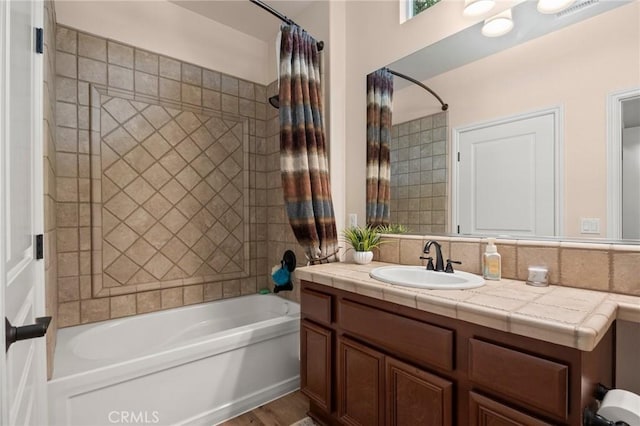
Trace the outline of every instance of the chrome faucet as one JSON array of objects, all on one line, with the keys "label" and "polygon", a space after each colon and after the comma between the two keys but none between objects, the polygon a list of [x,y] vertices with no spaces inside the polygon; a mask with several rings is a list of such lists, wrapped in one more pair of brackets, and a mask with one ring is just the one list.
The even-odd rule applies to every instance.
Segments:
[{"label": "chrome faucet", "polygon": [[441,249],[441,245],[435,240],[429,240],[426,244],[423,251],[424,254],[429,254],[431,246],[434,245],[436,249],[436,263],[434,269],[433,262],[433,258],[429,257],[420,257],[423,259],[428,259],[429,261],[427,267],[428,270],[434,270],[437,272],[443,272],[445,271],[443,258]]}]

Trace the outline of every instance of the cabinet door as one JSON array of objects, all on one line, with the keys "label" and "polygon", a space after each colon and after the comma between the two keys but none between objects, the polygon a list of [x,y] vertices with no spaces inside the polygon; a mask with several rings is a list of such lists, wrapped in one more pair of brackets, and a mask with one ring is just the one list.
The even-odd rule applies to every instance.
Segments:
[{"label": "cabinet door", "polygon": [[472,426],[549,426],[551,425],[514,409],[501,404],[491,399],[485,397],[474,392],[470,392],[469,399],[469,424]]},{"label": "cabinet door", "polygon": [[340,420],[345,424],[352,425],[374,426],[384,424],[384,356],[376,351],[348,339],[340,337],[338,341],[338,407]]},{"label": "cabinet door", "polygon": [[303,319],[302,319],[300,333],[301,355],[301,391],[312,400],[320,407],[330,413],[331,411],[331,377],[332,332]]},{"label": "cabinet door", "polygon": [[385,361],[386,371],[386,384],[387,424],[395,426],[412,426],[416,425],[427,426],[450,426],[452,422],[452,382],[446,380],[394,359],[387,357]]}]

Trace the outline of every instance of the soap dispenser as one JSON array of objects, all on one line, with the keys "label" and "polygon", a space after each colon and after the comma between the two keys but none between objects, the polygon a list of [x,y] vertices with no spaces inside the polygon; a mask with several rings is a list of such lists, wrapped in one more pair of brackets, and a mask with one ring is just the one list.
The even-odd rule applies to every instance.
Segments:
[{"label": "soap dispenser", "polygon": [[489,238],[485,251],[483,255],[483,277],[487,280],[501,280],[501,255],[497,251],[494,238]]}]

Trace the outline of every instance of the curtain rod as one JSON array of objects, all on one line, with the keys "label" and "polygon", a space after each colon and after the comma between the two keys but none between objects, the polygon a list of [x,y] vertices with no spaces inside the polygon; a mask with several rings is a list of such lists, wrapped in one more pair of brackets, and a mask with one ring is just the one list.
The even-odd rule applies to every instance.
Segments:
[{"label": "curtain rod", "polygon": [[[300,26],[291,19],[287,17],[270,6],[266,4],[260,0],[250,0],[250,1],[278,18],[289,25],[293,25]],[[317,45],[318,51],[322,51],[324,47],[324,41],[317,41]]]},{"label": "curtain rod", "polygon": [[434,96],[440,102],[442,111],[446,111],[448,108],[448,104],[444,103],[442,99],[431,89],[425,85],[421,82],[413,78],[400,73],[391,69],[387,68],[387,71],[394,75],[409,81],[421,87],[426,90]]}]

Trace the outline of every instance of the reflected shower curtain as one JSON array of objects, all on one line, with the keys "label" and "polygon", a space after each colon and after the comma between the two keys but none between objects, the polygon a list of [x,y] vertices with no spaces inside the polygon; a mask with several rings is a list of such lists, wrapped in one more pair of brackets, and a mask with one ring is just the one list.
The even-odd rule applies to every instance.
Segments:
[{"label": "reflected shower curtain", "polygon": [[320,59],[316,41],[302,29],[294,25],[281,25],[279,110],[280,120],[281,172],[285,204],[290,223],[297,240],[305,249],[308,259],[312,262],[334,255],[337,250],[337,233],[331,196],[322,112],[320,72]]},{"label": "reflected shower curtain", "polygon": [[366,198],[367,224],[371,226],[388,225],[390,212],[390,147],[392,119],[393,76],[387,69],[381,69],[367,75],[367,189]]}]

